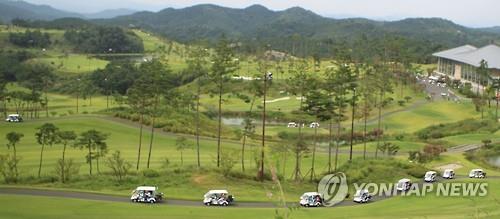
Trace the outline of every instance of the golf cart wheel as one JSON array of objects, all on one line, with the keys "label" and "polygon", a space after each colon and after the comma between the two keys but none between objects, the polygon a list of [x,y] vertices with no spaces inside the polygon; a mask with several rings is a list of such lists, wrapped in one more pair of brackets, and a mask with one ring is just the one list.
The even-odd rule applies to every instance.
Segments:
[{"label": "golf cart wheel", "polygon": [[205,203],[206,206],[210,206],[210,202],[206,202],[208,203]]},{"label": "golf cart wheel", "polygon": [[223,206],[227,206],[228,204],[227,203],[223,203]]},{"label": "golf cart wheel", "polygon": [[150,200],[150,203],[153,204],[156,202],[154,200]]}]

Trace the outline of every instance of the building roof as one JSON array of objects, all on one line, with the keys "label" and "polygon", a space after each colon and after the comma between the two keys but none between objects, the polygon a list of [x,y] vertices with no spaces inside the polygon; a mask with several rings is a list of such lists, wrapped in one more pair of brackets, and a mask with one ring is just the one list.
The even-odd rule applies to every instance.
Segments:
[{"label": "building roof", "polygon": [[480,62],[484,59],[488,64],[488,68],[493,69],[500,69],[500,47],[496,45],[493,44],[478,48],[470,45],[467,45],[447,50],[440,52],[434,53],[433,56],[444,58],[464,63],[478,67],[480,66]]}]

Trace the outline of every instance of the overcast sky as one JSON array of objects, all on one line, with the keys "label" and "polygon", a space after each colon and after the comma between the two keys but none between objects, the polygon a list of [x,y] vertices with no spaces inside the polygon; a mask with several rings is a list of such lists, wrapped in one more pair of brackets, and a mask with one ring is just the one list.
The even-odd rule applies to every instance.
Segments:
[{"label": "overcast sky", "polygon": [[191,0],[86,0],[82,1],[66,0],[24,0],[32,3],[43,4],[47,4],[56,8],[83,13],[91,12],[95,12],[107,9],[125,8],[137,10],[143,10],[158,11],[164,8],[169,7],[180,8],[204,3],[208,3],[237,8],[243,8],[255,4],[260,4],[275,10],[281,10],[295,6],[299,6],[313,11],[324,16],[340,18],[349,17],[362,17],[383,20],[392,20],[410,17],[442,17],[463,25],[475,27],[494,26],[500,26],[500,0],[213,0],[209,1]]}]

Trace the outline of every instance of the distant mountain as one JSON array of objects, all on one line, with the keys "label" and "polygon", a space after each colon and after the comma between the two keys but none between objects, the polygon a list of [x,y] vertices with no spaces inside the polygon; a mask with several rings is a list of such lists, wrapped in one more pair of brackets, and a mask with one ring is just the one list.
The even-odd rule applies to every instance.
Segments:
[{"label": "distant mountain", "polygon": [[138,11],[130,9],[123,8],[121,9],[111,9],[102,11],[95,13],[84,14],[85,17],[91,19],[101,19],[112,18],[120,16],[129,15],[136,13]]},{"label": "distant mountain", "polygon": [[[233,39],[243,41],[249,44],[262,44],[267,43],[286,51],[297,50],[299,44],[305,52],[327,53],[326,44],[346,42],[350,46],[359,46],[358,40],[366,42],[368,47],[380,47],[382,41],[389,37],[394,38],[403,37],[408,45],[414,46],[410,49],[417,51],[421,54],[431,54],[436,50],[466,44],[483,45],[495,40],[500,40],[500,35],[493,32],[461,26],[450,21],[438,18],[413,18],[390,22],[372,20],[360,18],[336,19],[323,17],[303,8],[296,7],[281,11],[272,11],[261,5],[255,5],[242,9],[229,8],[208,4],[203,4],[181,9],[167,8],[156,13],[150,12],[140,12],[130,15],[107,19],[94,20],[98,23],[116,25],[139,27],[165,35],[172,39],[183,42],[189,42],[202,39],[215,40],[223,34]],[[371,50],[380,48],[367,48]]]},{"label": "distant mountain", "polygon": [[496,26],[494,27],[484,28],[480,28],[480,30],[487,32],[496,33],[500,34],[500,26]]},{"label": "distant mountain", "polygon": [[68,17],[76,17],[80,18],[83,17],[82,15],[57,9],[47,5],[39,5],[33,4],[23,1],[4,0],[0,0],[0,19],[5,22],[11,21],[13,19],[17,18],[35,20],[51,20],[59,18]]}]

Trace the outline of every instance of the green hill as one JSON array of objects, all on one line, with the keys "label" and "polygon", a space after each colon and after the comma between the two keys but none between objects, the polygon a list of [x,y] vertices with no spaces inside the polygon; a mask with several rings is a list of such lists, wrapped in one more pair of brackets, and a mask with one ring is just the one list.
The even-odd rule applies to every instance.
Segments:
[{"label": "green hill", "polygon": [[[421,56],[427,57],[437,50],[464,44],[484,45],[494,40],[500,40],[500,34],[482,29],[474,29],[458,25],[450,21],[438,18],[414,18],[391,22],[384,22],[358,18],[344,19],[335,19],[323,17],[300,7],[296,7],[281,11],[273,11],[259,5],[255,5],[242,9],[227,8],[208,4],[204,4],[180,9],[167,8],[156,13],[150,12],[141,12],[131,15],[108,19],[94,20],[98,23],[138,27],[162,34],[174,40],[182,42],[190,42],[205,39],[213,42],[223,34],[235,40],[243,42],[249,50],[256,45],[271,44],[274,48],[295,53],[294,55],[328,54],[332,52],[327,49],[333,45],[345,44],[359,50],[356,46],[362,46],[373,54],[379,48],[389,39],[403,38],[403,46],[416,53],[415,57]],[[369,43],[360,44],[361,40]]]}]

